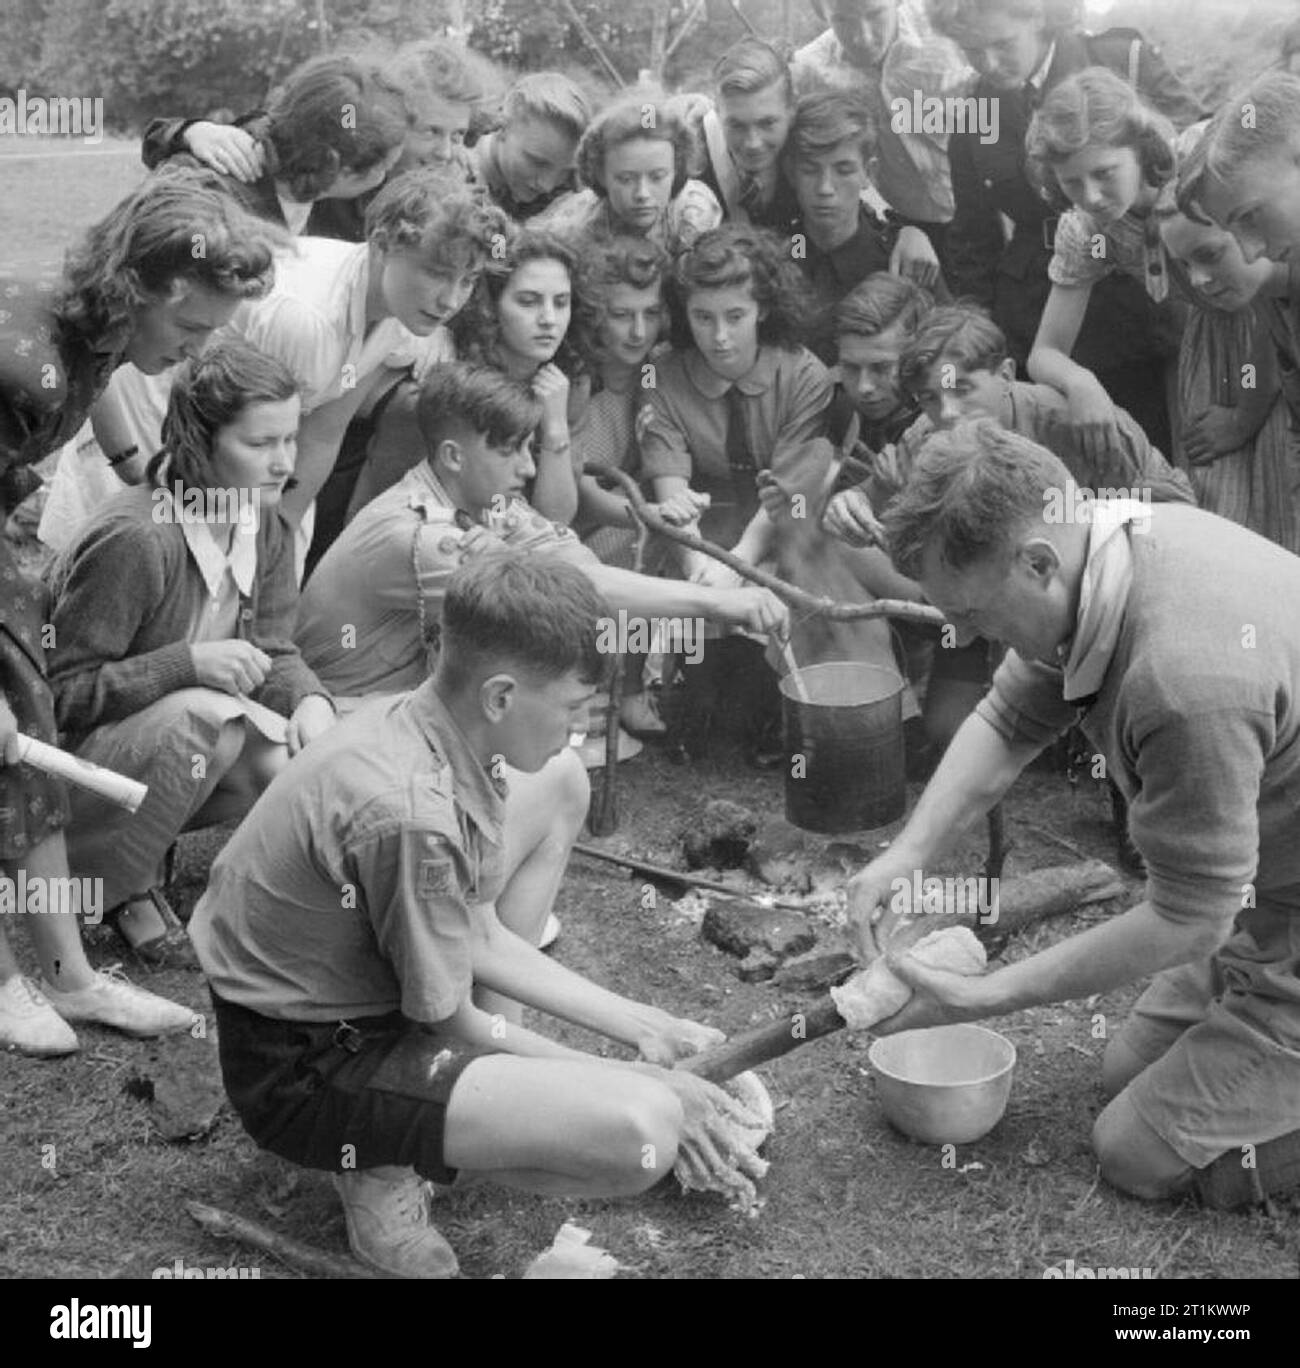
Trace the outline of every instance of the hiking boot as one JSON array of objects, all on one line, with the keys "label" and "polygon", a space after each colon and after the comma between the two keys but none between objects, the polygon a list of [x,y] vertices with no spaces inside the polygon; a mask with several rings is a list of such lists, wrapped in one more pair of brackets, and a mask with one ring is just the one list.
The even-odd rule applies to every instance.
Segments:
[{"label": "hiking boot", "polygon": [[344,1207],[350,1249],[360,1262],[388,1276],[413,1279],[448,1279],[458,1274],[458,1262],[452,1248],[430,1221],[430,1189],[411,1167],[392,1166],[334,1174],[334,1183]]},{"label": "hiking boot", "polygon": [[52,1057],[74,1053],[80,1048],[74,1031],[60,1016],[32,982],[20,974],[14,974],[0,986],[0,1047],[34,1057]]},{"label": "hiking boot", "polygon": [[190,1029],[197,1015],[193,1010],[138,987],[128,980],[116,964],[96,973],[94,981],[86,988],[66,992],[55,990],[42,979],[38,986],[56,1012],[67,1022],[91,1022],[112,1027],[136,1038],[150,1038]]}]

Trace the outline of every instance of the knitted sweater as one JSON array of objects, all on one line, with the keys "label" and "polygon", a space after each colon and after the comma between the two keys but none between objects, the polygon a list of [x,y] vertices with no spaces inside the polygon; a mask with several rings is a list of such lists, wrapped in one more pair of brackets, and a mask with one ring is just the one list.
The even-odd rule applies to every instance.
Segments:
[{"label": "knitted sweater", "polygon": [[[1240,917],[1239,925],[1253,932],[1261,961],[1296,959],[1289,928],[1252,909],[1271,895],[1293,908],[1300,883],[1300,558],[1229,521],[1183,504],[1155,503],[1148,532],[1130,537],[1134,569],[1119,636],[1098,694],[1079,719],[1086,735],[1106,758],[1108,772],[1129,800],[1131,838],[1148,863],[1148,899],[1160,915],[1176,921]],[[1076,719],[1076,709],[1063,700],[1061,671],[1008,652],[977,712],[1003,736],[1044,744]]]},{"label": "knitted sweater", "polygon": [[[110,500],[51,569],[53,645],[47,656],[60,731],[78,738],[101,725],[130,717],[168,694],[200,684],[187,636],[190,624],[208,596],[201,574],[189,552],[180,523],[153,520],[154,490],[145,485],[129,488]],[[239,634],[272,658],[271,670],[252,698],[287,717],[307,694],[330,695],[303,660],[292,640],[298,593],[294,571],[292,531],[277,513],[260,517],[257,533],[257,572],[251,597],[241,605]]]}]

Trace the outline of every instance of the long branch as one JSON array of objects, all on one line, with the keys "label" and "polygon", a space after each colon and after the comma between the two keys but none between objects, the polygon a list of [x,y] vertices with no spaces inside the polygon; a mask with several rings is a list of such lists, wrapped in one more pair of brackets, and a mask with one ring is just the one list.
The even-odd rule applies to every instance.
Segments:
[{"label": "long branch", "polygon": [[834,620],[856,620],[888,616],[941,627],[946,620],[939,610],[931,606],[898,599],[877,599],[868,603],[846,603],[809,593],[745,561],[686,530],[670,525],[647,503],[635,481],[622,470],[588,462],[583,472],[597,478],[606,478],[617,484],[626,496],[634,519],[660,536],[720,561],[745,579],[768,589],[793,607]]}]

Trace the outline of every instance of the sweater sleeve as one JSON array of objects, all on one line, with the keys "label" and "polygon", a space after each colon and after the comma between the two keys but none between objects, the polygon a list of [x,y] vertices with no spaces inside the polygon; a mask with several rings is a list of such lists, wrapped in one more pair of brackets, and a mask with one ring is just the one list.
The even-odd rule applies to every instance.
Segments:
[{"label": "sweater sleeve", "polygon": [[187,641],[181,640],[141,654],[132,654],[132,642],[166,597],[165,549],[145,525],[114,521],[99,525],[75,547],[55,583],[52,621],[54,644],[48,655],[49,673],[60,730],[81,735],[100,725],[129,717],[170,693],[200,683]]},{"label": "sweater sleeve", "polygon": [[293,638],[298,604],[298,590],[294,559],[294,536],[287,523],[277,513],[263,519],[258,540],[258,582],[251,641],[272,659],[271,669],[254,698],[284,716],[291,716],[298,704],[308,695],[319,694],[332,701],[332,696],[304,660]]},{"label": "sweater sleeve", "polygon": [[1266,756],[1276,742],[1272,711],[1232,705],[1189,713],[1175,708],[1124,742],[1136,750],[1135,767],[1140,787],[1129,808],[1130,834],[1148,866],[1148,901],[1161,916],[1180,923],[1205,918],[1230,918],[1242,909],[1246,887],[1255,877],[1260,845],[1258,806]]},{"label": "sweater sleeve", "polygon": [[1009,743],[1026,743],[1044,747],[1068,728],[1075,719],[1075,709],[1063,699],[1063,672],[1042,662],[1025,660],[1009,648],[994,676],[990,689],[976,707],[975,712],[987,722]]}]

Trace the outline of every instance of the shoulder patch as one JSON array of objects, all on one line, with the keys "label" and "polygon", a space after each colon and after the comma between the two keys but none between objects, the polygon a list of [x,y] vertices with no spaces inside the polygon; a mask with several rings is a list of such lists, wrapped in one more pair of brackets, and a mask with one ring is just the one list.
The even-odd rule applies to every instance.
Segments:
[{"label": "shoulder patch", "polygon": [[454,889],[454,874],[450,858],[427,858],[420,861],[417,884],[418,895],[422,897],[433,897],[450,894]]}]

